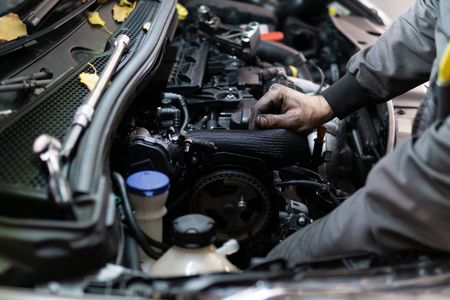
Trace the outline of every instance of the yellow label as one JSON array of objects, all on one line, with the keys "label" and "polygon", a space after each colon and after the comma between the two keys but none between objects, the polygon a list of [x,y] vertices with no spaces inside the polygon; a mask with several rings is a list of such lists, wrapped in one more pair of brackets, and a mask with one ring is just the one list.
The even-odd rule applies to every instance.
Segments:
[{"label": "yellow label", "polygon": [[443,55],[439,65],[438,78],[438,84],[442,85],[446,85],[450,84],[450,42],[449,42]]}]

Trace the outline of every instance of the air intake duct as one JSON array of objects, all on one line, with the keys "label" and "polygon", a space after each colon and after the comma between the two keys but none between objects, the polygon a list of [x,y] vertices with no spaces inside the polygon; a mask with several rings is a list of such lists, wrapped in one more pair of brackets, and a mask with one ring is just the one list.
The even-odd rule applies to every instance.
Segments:
[{"label": "air intake duct", "polygon": [[280,167],[290,165],[297,162],[303,165],[310,164],[311,154],[308,145],[307,136],[298,134],[288,130],[282,129],[272,129],[270,130],[249,131],[247,130],[204,130],[192,131],[188,133],[188,137],[192,139],[193,145],[200,144],[204,145],[208,143],[214,144],[217,151],[226,152],[258,158],[263,160],[273,167]]}]

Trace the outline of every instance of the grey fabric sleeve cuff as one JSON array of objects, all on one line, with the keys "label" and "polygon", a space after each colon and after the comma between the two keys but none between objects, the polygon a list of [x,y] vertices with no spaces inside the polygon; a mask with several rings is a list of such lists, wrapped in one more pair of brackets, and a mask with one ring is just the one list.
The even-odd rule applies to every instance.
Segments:
[{"label": "grey fabric sleeve cuff", "polygon": [[333,111],[338,118],[342,119],[358,109],[368,104],[377,102],[377,98],[371,95],[369,91],[360,85],[354,75],[347,72],[344,76],[328,88],[322,94],[331,107]]}]

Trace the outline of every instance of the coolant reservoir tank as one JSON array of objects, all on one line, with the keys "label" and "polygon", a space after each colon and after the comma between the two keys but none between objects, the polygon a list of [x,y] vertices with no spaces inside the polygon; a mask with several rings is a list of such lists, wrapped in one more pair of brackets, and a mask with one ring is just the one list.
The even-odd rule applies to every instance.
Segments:
[{"label": "coolant reservoir tank", "polygon": [[213,244],[215,237],[215,226],[214,222],[211,218],[197,214],[192,214],[175,219],[173,223],[173,245],[150,269],[150,273],[155,276],[162,277],[168,277],[189,276],[201,274],[223,272],[237,272],[240,270],[229,262],[225,256],[219,252]]}]

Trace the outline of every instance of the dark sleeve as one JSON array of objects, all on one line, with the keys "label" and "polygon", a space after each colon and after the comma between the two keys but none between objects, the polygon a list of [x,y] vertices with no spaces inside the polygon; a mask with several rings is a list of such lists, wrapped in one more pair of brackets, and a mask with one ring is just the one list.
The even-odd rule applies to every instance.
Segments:
[{"label": "dark sleeve", "polygon": [[450,117],[442,124],[435,123],[415,142],[408,140],[398,146],[394,152],[383,159],[375,166],[368,178],[366,186],[353,195],[330,214],[290,236],[271,251],[268,257],[282,257],[293,263],[312,262],[362,254],[389,254],[393,252],[405,250],[432,250],[450,252],[450,240],[448,230],[450,223]]},{"label": "dark sleeve", "polygon": [[342,118],[354,111],[370,103],[383,102],[401,94],[428,80],[436,54],[435,49],[434,33],[439,11],[439,4],[437,0],[417,0],[414,5],[397,20],[377,41],[374,45],[358,52],[349,61],[346,75],[326,90],[323,94],[338,117]]}]

